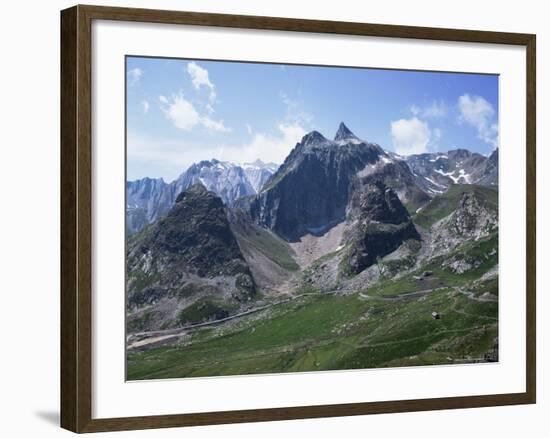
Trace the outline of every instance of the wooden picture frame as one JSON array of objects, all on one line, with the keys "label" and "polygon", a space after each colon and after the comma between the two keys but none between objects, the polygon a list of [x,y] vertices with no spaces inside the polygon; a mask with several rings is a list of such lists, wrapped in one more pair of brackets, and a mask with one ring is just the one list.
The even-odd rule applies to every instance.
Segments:
[{"label": "wooden picture frame", "polygon": [[[508,405],[536,403],[536,233],[536,160],[535,151],[536,129],[536,39],[535,35],[526,34],[326,21],[283,18],[88,6],[78,6],[61,11],[61,427],[76,432],[91,432],[298,419]],[[92,419],[92,272],[91,268],[92,228],[92,158],[91,154],[92,118],[91,72],[92,68],[92,20],[107,20],[301,32],[481,43],[525,46],[526,50],[526,116],[527,178],[526,293],[526,391],[519,393],[325,405],[168,415]]]}]

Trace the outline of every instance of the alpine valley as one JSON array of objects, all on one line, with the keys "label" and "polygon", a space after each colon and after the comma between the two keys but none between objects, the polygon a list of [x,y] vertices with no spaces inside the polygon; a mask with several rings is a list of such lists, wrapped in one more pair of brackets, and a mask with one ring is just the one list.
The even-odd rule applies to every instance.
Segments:
[{"label": "alpine valley", "polygon": [[280,165],[260,162],[237,164],[214,159],[194,164],[171,183],[149,178],[127,182],[126,315],[127,337],[127,376],[129,380],[469,363],[498,361],[498,148],[488,157],[462,149],[403,157],[357,137],[341,122],[333,141],[316,131],[306,134]]}]

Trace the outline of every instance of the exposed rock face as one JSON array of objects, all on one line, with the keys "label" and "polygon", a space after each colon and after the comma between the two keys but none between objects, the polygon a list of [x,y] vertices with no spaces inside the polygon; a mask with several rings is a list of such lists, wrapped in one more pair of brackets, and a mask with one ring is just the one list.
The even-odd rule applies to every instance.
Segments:
[{"label": "exposed rock face", "polygon": [[398,225],[373,223],[367,224],[362,224],[358,229],[348,252],[348,257],[344,259],[341,268],[343,273],[349,275],[354,275],[358,274],[375,263],[379,257],[383,257],[399,248],[407,239],[419,239],[418,233],[411,222],[407,222]]},{"label": "exposed rock face", "polygon": [[[380,161],[372,165],[368,165],[357,174],[363,185],[369,183],[381,182],[388,187],[392,188],[397,195],[402,203],[406,204],[409,211],[413,212],[428,203],[431,198],[418,184],[410,169],[405,161],[393,158],[390,156],[383,156]],[[352,191],[356,189],[352,187]]]},{"label": "exposed rock face", "polygon": [[147,209],[133,205],[127,205],[126,210],[126,234],[129,235],[133,234],[137,230],[139,230],[145,227],[150,223],[147,217]]},{"label": "exposed rock face", "polygon": [[[465,243],[478,241],[498,235],[498,191],[493,188],[478,186],[460,186],[463,192],[459,199],[455,200],[451,213],[435,223],[431,226],[425,242],[425,250],[432,256],[449,253]],[[455,190],[456,186],[451,190]]]},{"label": "exposed rock face", "polygon": [[237,198],[255,193],[254,189],[250,183],[243,168],[216,160],[202,161],[193,165],[177,179],[174,185],[174,192],[177,194],[194,184],[201,183],[207,188],[215,193],[221,198],[223,202],[229,205]]},{"label": "exposed rock face", "polygon": [[433,195],[443,193],[453,184],[463,184],[498,185],[498,150],[494,151],[489,157],[463,149],[459,149],[441,153],[427,153],[407,156],[405,160],[415,175],[417,182],[424,190]]},{"label": "exposed rock face", "polygon": [[347,237],[348,244],[347,253],[341,262],[341,270],[346,275],[356,275],[375,263],[378,257],[382,257],[396,250],[407,240],[421,238],[412,222],[408,212],[399,199],[395,192],[381,181],[369,182],[364,180],[355,184],[355,189],[351,199],[349,210],[349,218],[351,224]]},{"label": "exposed rock face", "polygon": [[450,217],[448,221],[448,226],[451,231],[461,236],[473,238],[477,238],[485,236],[495,230],[498,225],[498,220],[497,211],[488,209],[478,198],[474,192],[465,192],[462,197],[458,208]]},{"label": "exposed rock face", "polygon": [[142,248],[160,252],[166,255],[173,256],[184,262],[188,268],[201,277],[223,274],[231,275],[246,271],[243,258],[235,238],[230,228],[223,203],[220,198],[200,184],[196,184],[178,195],[174,206],[166,216],[162,218],[150,233],[150,237],[147,242],[142,244]]},{"label": "exposed rock face", "polygon": [[361,142],[361,140],[353,134],[353,132],[349,130],[349,128],[342,122],[341,122],[337,131],[335,135],[334,140],[336,142],[343,142],[354,141]]},{"label": "exposed rock face", "polygon": [[490,186],[497,186],[499,182],[498,179],[499,171],[498,173],[499,161],[499,152],[498,148],[491,153],[485,162],[480,175],[477,181],[477,184],[485,185]]},{"label": "exposed rock face", "polygon": [[[422,154],[403,157],[385,151],[378,145],[361,140],[342,122],[332,142],[316,131],[307,134],[294,148],[281,167],[273,163],[264,163],[260,160],[250,163],[238,164],[211,159],[194,164],[174,181],[167,185],[162,179],[145,178],[127,183],[127,233],[131,235],[163,216],[170,210],[178,194],[192,185],[199,182],[218,195],[227,206],[243,208],[250,212],[258,223],[273,230],[288,240],[295,240],[305,233],[322,232],[342,220],[347,203],[349,184],[359,172],[361,176],[372,175],[371,181],[380,180],[393,189],[411,213],[428,203],[433,196],[443,193],[453,184],[467,184],[498,185],[498,148],[488,157],[462,149],[441,153]],[[282,194],[290,191],[296,194]]]},{"label": "exposed rock face", "polygon": [[260,160],[250,163],[237,164],[213,159],[193,164],[173,182],[167,184],[161,179],[154,179],[146,178],[135,181],[127,182],[127,232],[132,234],[165,215],[174,204],[177,196],[183,191],[194,184],[201,183],[209,190],[217,194],[227,206],[231,206],[239,198],[257,193],[278,167],[275,163],[264,163]]},{"label": "exposed rock face", "polygon": [[144,227],[156,217],[156,206],[162,204],[163,193],[167,185],[162,178],[155,179],[153,178],[144,178],[139,180],[126,183],[126,200],[127,232],[130,234]]},{"label": "exposed rock face", "polygon": [[137,309],[145,305],[154,306],[162,315],[157,323],[174,321],[174,312],[194,303],[198,299],[208,297],[215,299],[221,299],[227,303],[245,301],[255,293],[255,284],[250,271],[228,222],[224,204],[220,198],[200,184],[195,184],[178,196],[174,205],[167,215],[129,239],[127,254],[127,278],[128,308]]},{"label": "exposed rock face", "polygon": [[[277,170],[279,166],[274,163],[265,163],[258,159],[251,163],[245,163],[238,165],[243,169],[249,183],[252,187],[254,191],[254,194],[259,192],[272,175]],[[233,197],[232,202],[236,201],[237,197]]]},{"label": "exposed rock face", "polygon": [[[286,240],[295,241],[305,234],[321,234],[344,219],[349,200],[351,183],[356,176],[366,171],[371,175],[370,180],[392,181],[402,189],[405,196],[413,193],[415,182],[405,162],[396,162],[379,146],[359,139],[342,123],[333,141],[327,139],[316,131],[309,133],[297,144],[278,171],[273,175],[258,195],[248,201],[251,216],[257,223],[274,231]],[[429,200],[428,196],[418,191],[418,195]],[[408,189],[409,181],[413,187]]]},{"label": "exposed rock face", "polygon": [[393,224],[399,224],[403,222],[408,221],[410,217],[406,209],[400,201],[395,192],[380,181],[370,182],[366,179],[357,181],[353,186],[349,209],[349,215],[350,219],[354,219]]}]

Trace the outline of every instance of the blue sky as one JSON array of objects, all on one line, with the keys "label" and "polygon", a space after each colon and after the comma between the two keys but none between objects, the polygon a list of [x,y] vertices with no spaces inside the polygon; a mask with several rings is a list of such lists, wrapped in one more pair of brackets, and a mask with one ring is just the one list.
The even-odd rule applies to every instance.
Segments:
[{"label": "blue sky", "polygon": [[169,183],[194,162],[213,158],[237,162],[249,162],[258,159],[280,163],[305,133],[315,129],[332,139],[341,120],[360,138],[380,144],[384,149],[403,154],[443,151],[458,148],[465,148],[487,155],[498,145],[498,76],[489,75],[286,65],[155,58],[127,57],[127,179],[131,180],[146,177],[162,177]]}]

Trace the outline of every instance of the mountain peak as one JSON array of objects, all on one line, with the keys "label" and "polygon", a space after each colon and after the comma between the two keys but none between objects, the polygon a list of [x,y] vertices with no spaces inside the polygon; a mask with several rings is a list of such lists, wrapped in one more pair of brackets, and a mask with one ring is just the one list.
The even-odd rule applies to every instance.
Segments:
[{"label": "mountain peak", "polygon": [[265,163],[259,158],[254,161],[250,163],[246,163],[244,164],[248,164],[260,167],[265,166]]},{"label": "mountain peak", "polygon": [[[202,183],[198,182],[189,187],[178,195],[175,201],[176,204],[180,202],[186,198],[186,196],[192,195],[193,196],[199,196],[209,192],[208,191],[207,189]],[[212,195],[214,195],[213,192]]]},{"label": "mountain peak", "polygon": [[314,130],[306,134],[302,139],[302,143],[307,146],[309,145],[313,145],[322,144],[328,141],[321,133],[315,130]]},{"label": "mountain peak", "polygon": [[341,122],[334,138],[335,141],[339,141],[353,139],[357,139],[357,138],[353,132],[342,122]]}]

